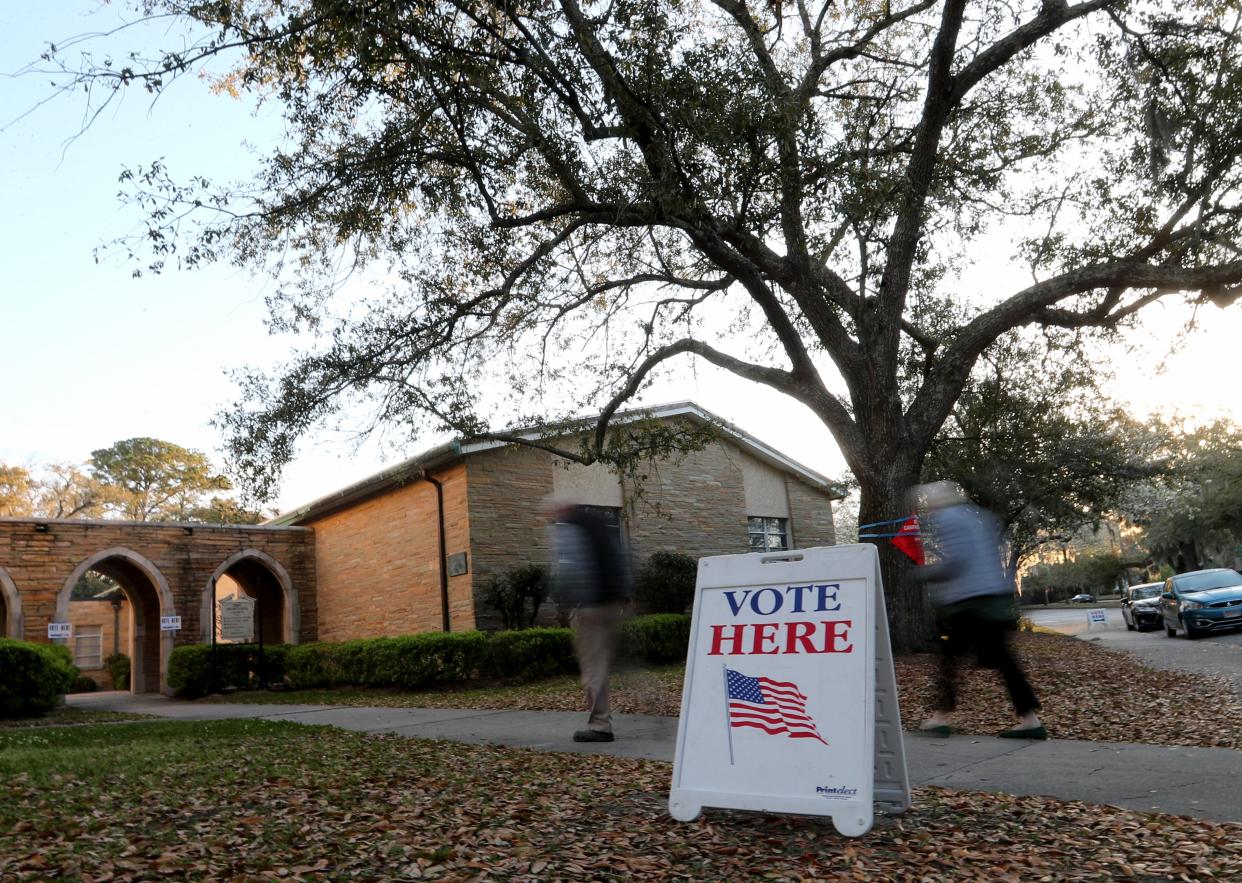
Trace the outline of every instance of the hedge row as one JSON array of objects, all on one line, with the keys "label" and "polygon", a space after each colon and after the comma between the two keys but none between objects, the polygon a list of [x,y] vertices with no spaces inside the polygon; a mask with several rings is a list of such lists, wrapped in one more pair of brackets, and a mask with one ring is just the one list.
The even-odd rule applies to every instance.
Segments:
[{"label": "hedge row", "polygon": [[0,718],[18,718],[40,716],[56,708],[61,696],[72,689],[79,672],[73,664],[69,649],[62,645],[39,644],[13,639],[0,638]]},{"label": "hedge row", "polygon": [[[537,628],[513,631],[437,633],[299,645],[267,645],[261,657],[256,645],[192,645],[175,648],[169,662],[168,684],[182,696],[196,697],[230,688],[244,689],[281,683],[292,689],[350,686],[417,688],[430,684],[472,680],[479,677],[537,678],[577,671],[572,630],[563,628]],[[619,630],[618,656],[627,661],[660,664],[684,660],[689,636],[689,618],[683,615],[661,614],[626,619]]]}]

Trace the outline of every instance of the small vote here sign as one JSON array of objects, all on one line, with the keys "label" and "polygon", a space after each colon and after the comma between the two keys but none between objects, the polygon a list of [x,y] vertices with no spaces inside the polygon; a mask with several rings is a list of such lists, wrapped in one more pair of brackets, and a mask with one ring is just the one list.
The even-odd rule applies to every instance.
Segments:
[{"label": "small vote here sign", "polygon": [[875,672],[874,652],[876,560],[873,546],[845,546],[780,553],[712,557],[700,562],[669,812],[677,819],[693,819],[704,806],[830,815],[841,833],[858,835],[870,828],[873,819]]}]

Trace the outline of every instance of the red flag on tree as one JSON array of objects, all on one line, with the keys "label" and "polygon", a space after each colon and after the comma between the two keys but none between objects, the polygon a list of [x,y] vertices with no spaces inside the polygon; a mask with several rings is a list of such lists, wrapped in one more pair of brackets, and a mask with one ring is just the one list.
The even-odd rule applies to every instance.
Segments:
[{"label": "red flag on tree", "polygon": [[894,545],[917,564],[922,565],[925,561],[919,525],[916,515],[912,515],[904,521],[899,531],[891,540]]}]

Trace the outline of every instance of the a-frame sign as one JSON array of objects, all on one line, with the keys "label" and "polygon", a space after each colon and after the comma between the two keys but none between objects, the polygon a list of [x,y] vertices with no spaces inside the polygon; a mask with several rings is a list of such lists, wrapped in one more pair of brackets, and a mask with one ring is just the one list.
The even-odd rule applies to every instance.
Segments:
[{"label": "a-frame sign", "polygon": [[706,807],[830,816],[840,833],[855,837],[871,829],[876,802],[887,812],[901,813],[911,805],[899,707],[877,550],[870,543],[781,552],[711,557],[700,559],[669,807],[677,820],[692,820]]}]

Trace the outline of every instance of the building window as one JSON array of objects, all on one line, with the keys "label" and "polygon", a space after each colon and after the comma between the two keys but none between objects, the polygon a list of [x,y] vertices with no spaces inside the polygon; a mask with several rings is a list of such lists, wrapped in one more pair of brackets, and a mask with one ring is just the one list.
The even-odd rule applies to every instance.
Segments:
[{"label": "building window", "polygon": [[79,668],[85,670],[102,669],[102,625],[81,625],[74,628],[74,664]]},{"label": "building window", "polygon": [[785,550],[789,548],[788,539],[788,519],[772,517],[758,517],[750,516],[748,520],[749,549],[753,552],[759,552]]}]

